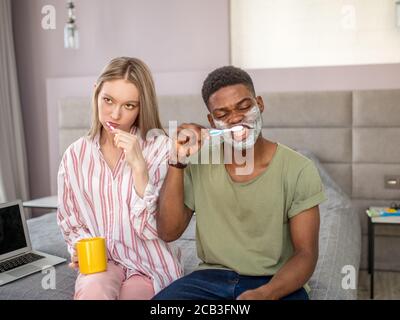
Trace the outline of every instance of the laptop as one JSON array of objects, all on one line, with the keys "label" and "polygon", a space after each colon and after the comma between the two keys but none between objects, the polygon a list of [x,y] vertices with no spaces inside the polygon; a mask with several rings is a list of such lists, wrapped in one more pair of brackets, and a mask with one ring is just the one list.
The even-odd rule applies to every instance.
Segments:
[{"label": "laptop", "polygon": [[66,259],[33,250],[32,249],[23,208],[21,199],[16,201],[0,204],[0,286],[26,276],[43,270],[49,267],[66,261]]}]

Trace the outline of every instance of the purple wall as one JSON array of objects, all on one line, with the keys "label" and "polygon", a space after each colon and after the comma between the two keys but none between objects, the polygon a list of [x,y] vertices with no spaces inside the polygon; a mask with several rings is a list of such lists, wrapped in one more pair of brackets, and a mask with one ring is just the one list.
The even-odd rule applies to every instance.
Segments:
[{"label": "purple wall", "polygon": [[[63,49],[63,29],[67,14],[65,6],[66,1],[54,0],[12,0],[14,34],[27,149],[31,195],[33,198],[50,195],[49,154],[46,97],[46,78],[93,76],[98,74],[107,61],[116,56],[126,55],[139,57],[145,61],[154,72],[178,72],[208,70],[229,63],[229,0],[76,0],[76,14],[81,43],[80,49],[76,51]],[[41,25],[42,16],[41,11],[44,5],[53,5],[56,10],[56,30],[42,30]]]},{"label": "purple wall", "polygon": [[[50,172],[50,159],[53,153],[59,153],[51,146],[52,137],[56,126],[51,121],[49,126],[47,120],[56,119],[55,103],[47,105],[47,96],[59,97],[56,93],[46,92],[46,81],[52,83],[55,79],[92,78],[97,75],[108,60],[116,56],[126,55],[139,57],[147,63],[155,74],[160,94],[192,93],[204,74],[216,67],[228,64],[230,59],[229,12],[229,0],[75,0],[77,23],[80,31],[81,47],[76,51],[63,49],[63,29],[66,16],[65,1],[55,0],[12,0],[15,44],[29,166],[30,191],[33,198],[50,195],[51,191]],[[307,91],[400,88],[400,64],[380,65],[251,70],[258,91]],[[42,7],[51,4],[56,8],[56,30],[49,31],[41,29]],[[71,85],[62,92],[81,92],[80,84],[67,80]]]}]

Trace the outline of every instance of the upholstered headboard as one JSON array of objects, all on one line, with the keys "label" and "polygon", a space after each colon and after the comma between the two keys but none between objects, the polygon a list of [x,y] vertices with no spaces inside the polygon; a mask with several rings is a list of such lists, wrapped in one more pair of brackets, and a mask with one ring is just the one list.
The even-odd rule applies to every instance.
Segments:
[{"label": "upholstered headboard", "polygon": [[[263,135],[270,140],[278,141],[292,147],[309,149],[318,157],[332,177],[352,199],[362,220],[364,233],[366,228],[365,208],[371,205],[383,205],[393,200],[400,200],[400,190],[384,189],[384,175],[400,174],[400,90],[395,90],[320,92],[297,92],[261,93],[265,103]],[[60,101],[59,108],[59,133],[60,157],[68,145],[87,132],[90,124],[90,98],[67,98]],[[194,122],[208,126],[207,111],[200,95],[159,96],[159,108],[163,126],[167,129],[169,120],[176,120],[180,123],[185,122]]]}]

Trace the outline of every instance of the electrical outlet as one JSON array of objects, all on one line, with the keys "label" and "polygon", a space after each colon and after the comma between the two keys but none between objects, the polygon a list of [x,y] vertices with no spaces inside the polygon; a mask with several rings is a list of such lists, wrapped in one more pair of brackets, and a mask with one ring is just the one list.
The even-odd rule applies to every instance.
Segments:
[{"label": "electrical outlet", "polygon": [[385,189],[400,189],[400,175],[385,175],[384,179],[385,183]]}]

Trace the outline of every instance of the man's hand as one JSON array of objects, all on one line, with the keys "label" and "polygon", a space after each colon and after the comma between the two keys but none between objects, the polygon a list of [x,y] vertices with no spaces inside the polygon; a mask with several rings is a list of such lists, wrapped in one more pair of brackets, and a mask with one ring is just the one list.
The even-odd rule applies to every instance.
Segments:
[{"label": "man's hand", "polygon": [[276,300],[284,297],[297,290],[305,284],[313,274],[318,258],[319,222],[319,207],[315,206],[298,214],[289,220],[291,237],[294,251],[292,256],[271,279],[267,284],[253,290],[246,291],[236,299],[242,300],[249,299],[268,299]]},{"label": "man's hand", "polygon": [[267,290],[263,290],[263,287],[259,287],[259,288],[251,290],[247,290],[237,297],[237,300],[276,300],[273,296],[268,293]]},{"label": "man's hand", "polygon": [[173,139],[173,153],[172,159],[176,160],[180,163],[187,163],[187,158],[194,154],[200,150],[205,139],[209,138],[206,128],[196,124],[191,123],[189,124],[183,124],[178,127],[176,136]]}]

